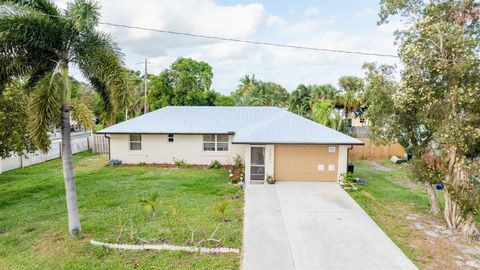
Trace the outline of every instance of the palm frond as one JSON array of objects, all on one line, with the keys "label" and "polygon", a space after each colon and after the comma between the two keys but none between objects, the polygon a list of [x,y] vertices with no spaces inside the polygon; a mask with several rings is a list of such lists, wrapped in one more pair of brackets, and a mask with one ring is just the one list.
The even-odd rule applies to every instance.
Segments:
[{"label": "palm frond", "polygon": [[109,35],[96,32],[92,32],[86,34],[82,40],[78,40],[74,47],[75,48],[73,60],[78,64],[85,77],[89,79],[96,91],[99,92],[108,114],[112,115],[115,110],[119,108],[125,108],[131,98],[131,83],[129,79],[128,70],[123,67],[122,56],[118,47],[111,39]]},{"label": "palm frond", "polygon": [[100,118],[104,120],[108,125],[113,124],[115,121],[115,110],[114,106],[111,101],[110,93],[108,90],[106,85],[99,80],[94,77],[90,77],[89,80],[91,85],[99,95],[100,99],[100,111],[101,113]]},{"label": "palm frond", "polygon": [[35,146],[43,151],[47,151],[50,145],[50,140],[47,132],[50,131],[51,127],[58,126],[61,118],[62,90],[62,79],[60,73],[49,73],[50,76],[43,77],[35,86],[29,104],[29,130],[30,136]]},{"label": "palm frond", "polygon": [[66,10],[66,15],[67,19],[71,21],[77,31],[82,32],[89,32],[93,30],[98,24],[100,17],[98,4],[94,1],[88,0],[77,0],[70,4],[67,11]]},{"label": "palm frond", "polygon": [[48,72],[52,70],[58,57],[58,51],[62,49],[63,43],[60,37],[65,33],[62,23],[54,21],[50,18],[37,14],[11,13],[0,18],[0,94],[11,78],[29,75],[30,81],[26,87],[32,86]]},{"label": "palm frond", "polygon": [[78,103],[73,105],[72,117],[77,123],[79,125],[84,128],[89,129],[94,129],[95,127],[95,116],[94,114],[86,104],[82,103]]},{"label": "palm frond", "polygon": [[60,15],[60,11],[59,10],[53,2],[49,0],[0,0],[0,5],[4,5],[8,4],[31,9],[40,13],[43,13],[51,16],[52,17],[56,17]]}]

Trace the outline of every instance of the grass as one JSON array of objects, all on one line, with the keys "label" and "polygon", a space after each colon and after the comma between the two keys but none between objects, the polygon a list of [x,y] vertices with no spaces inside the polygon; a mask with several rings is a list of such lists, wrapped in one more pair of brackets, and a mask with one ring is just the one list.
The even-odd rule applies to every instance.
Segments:
[{"label": "grass", "polygon": [[[116,242],[123,223],[125,231],[118,241],[122,243],[131,243],[135,242],[130,233],[136,231],[136,226],[130,227],[129,219],[140,228],[134,236],[156,242],[190,245],[191,231],[195,231],[194,242],[201,240],[205,235],[209,236],[220,223],[216,238],[223,237],[222,247],[241,248],[242,242],[243,195],[238,186],[227,183],[228,171],[224,170],[186,169],[163,169],[144,166],[130,167],[107,167],[107,157],[84,152],[74,156],[77,190],[83,234],[82,239],[72,239],[67,234],[67,217],[61,161],[57,160],[0,174],[0,269],[172,269],[239,269],[240,254],[221,254],[203,255],[184,252],[154,251],[123,251],[109,250],[89,244],[89,240]],[[155,203],[155,217],[138,202],[142,198],[149,199],[155,193],[159,193]],[[225,212],[224,222],[216,208],[227,201],[229,205]]]},{"label": "grass", "polygon": [[396,165],[388,161],[378,161],[379,164],[390,170],[377,170],[365,160],[359,160],[354,162],[355,168],[354,176],[368,179],[368,185],[362,186],[356,191],[349,191],[350,194],[357,202],[383,230],[415,264],[421,268],[429,263],[431,256],[422,249],[415,242],[422,238],[405,217],[411,213],[428,214],[429,208],[428,198],[425,190],[420,187],[408,187],[398,183],[401,182],[408,183],[407,169],[405,164]]}]

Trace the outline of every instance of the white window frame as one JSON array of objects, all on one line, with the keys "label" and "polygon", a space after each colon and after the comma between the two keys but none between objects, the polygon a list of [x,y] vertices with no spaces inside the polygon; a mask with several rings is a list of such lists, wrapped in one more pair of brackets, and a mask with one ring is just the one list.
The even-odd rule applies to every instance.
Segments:
[{"label": "white window frame", "polygon": [[[140,134],[129,134],[129,151],[142,151],[142,135]],[[140,136],[140,140],[138,141],[132,141],[132,135],[136,135]],[[140,149],[132,149],[132,143],[138,144],[140,145]]]},{"label": "white window frame", "polygon": [[[202,150],[205,152],[220,152],[220,153],[224,152],[228,152],[230,149],[229,142],[230,139],[228,134],[204,134],[202,138],[203,142],[202,143]],[[207,143],[212,144],[213,142],[214,146],[214,150],[205,150],[205,144]],[[225,143],[226,143],[226,150],[218,150],[218,144]],[[222,135],[226,136],[227,140],[228,141],[218,141],[218,136],[222,136]],[[214,136],[214,140],[212,141],[207,141],[205,140],[205,136]]]}]

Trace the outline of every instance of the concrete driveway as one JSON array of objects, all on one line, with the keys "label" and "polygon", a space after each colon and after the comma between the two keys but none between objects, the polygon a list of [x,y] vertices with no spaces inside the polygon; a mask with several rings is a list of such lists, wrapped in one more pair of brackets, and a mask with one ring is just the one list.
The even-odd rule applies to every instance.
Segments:
[{"label": "concrete driveway", "polygon": [[286,269],[354,269],[358,270],[391,269],[417,269],[414,265],[363,210],[337,183],[278,182],[274,185],[247,185],[245,197],[244,238],[244,253],[242,265],[244,270],[259,269],[264,270],[273,269],[277,270]]}]

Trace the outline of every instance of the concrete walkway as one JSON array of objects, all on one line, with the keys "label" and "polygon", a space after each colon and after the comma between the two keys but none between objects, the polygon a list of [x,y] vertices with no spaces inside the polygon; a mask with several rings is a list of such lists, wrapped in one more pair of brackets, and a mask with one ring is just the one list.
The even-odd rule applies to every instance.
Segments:
[{"label": "concrete walkway", "polygon": [[417,269],[414,265],[361,208],[337,183],[278,182],[274,185],[247,185],[245,197],[244,242],[244,253],[242,265],[244,270],[258,269],[262,270],[301,269],[326,269],[330,270],[339,269],[373,270],[378,269]]}]

